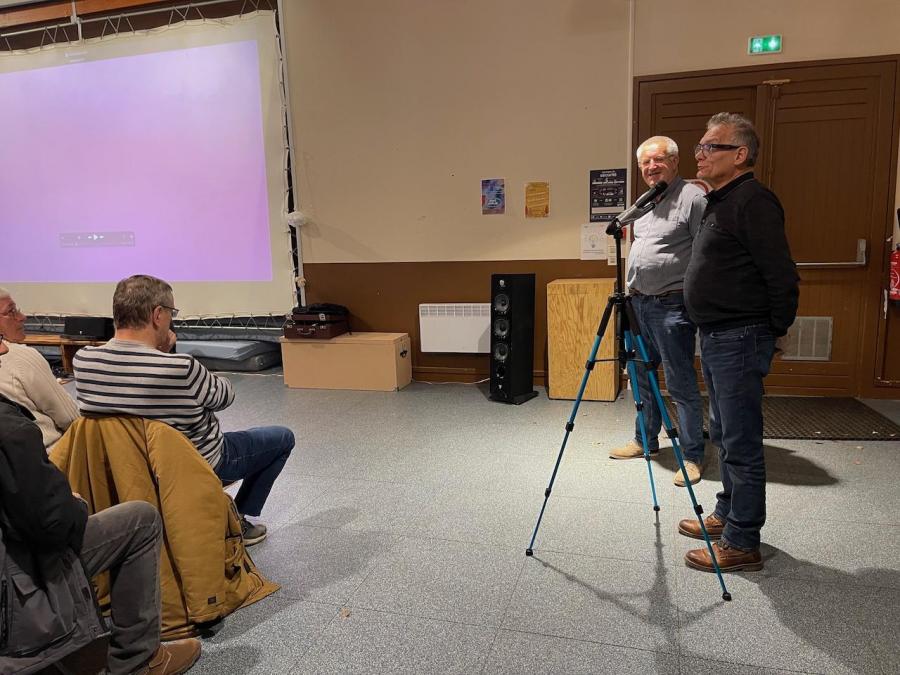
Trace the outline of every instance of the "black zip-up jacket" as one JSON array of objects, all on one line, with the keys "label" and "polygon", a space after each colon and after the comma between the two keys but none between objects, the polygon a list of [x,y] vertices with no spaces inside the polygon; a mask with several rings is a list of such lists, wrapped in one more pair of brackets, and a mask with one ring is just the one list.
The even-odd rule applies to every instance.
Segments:
[{"label": "black zip-up jacket", "polygon": [[691,258],[685,277],[684,291],[685,303],[692,320],[703,330],[725,329],[761,323],[768,323],[777,337],[784,335],[796,317],[799,293],[796,266],[791,256],[784,229],[784,212],[777,196],[756,180],[752,171],[739,176],[723,187],[709,193],[700,228],[694,240]]},{"label": "black zip-up jacket", "polygon": [[45,451],[40,430],[29,411],[0,395],[0,504],[4,530],[10,527],[13,531],[4,533],[21,541],[34,552],[60,552],[70,548],[77,553],[81,548],[88,515],[86,502],[75,497],[64,474],[50,462]]}]

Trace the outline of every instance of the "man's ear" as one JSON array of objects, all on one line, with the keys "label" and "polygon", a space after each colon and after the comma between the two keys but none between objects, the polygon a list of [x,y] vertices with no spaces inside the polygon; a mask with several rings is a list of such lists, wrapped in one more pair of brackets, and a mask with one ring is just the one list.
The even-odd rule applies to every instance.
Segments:
[{"label": "man's ear", "polygon": [[156,328],[160,325],[160,315],[163,310],[161,306],[156,306],[151,312],[150,320],[153,327]]},{"label": "man's ear", "polygon": [[745,146],[741,146],[736,152],[735,157],[735,166],[744,166],[748,158],[749,153],[749,149]]}]

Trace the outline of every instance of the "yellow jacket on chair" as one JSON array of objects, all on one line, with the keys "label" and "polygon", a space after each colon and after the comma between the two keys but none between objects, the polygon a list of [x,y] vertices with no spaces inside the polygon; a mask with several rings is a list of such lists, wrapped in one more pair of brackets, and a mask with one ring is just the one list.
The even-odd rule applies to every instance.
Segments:
[{"label": "yellow jacket on chair", "polygon": [[[165,525],[160,567],[162,634],[164,641],[196,635],[196,625],[215,620],[265,597],[281,588],[261,575],[244,547],[237,510],[213,470],[184,435],[162,422],[123,416],[78,418],[53,448],[50,459],[67,476],[72,489],[87,501],[90,514],[122,502],[141,500],[156,505]],[[101,606],[109,607],[109,576],[105,573],[94,578]]]}]

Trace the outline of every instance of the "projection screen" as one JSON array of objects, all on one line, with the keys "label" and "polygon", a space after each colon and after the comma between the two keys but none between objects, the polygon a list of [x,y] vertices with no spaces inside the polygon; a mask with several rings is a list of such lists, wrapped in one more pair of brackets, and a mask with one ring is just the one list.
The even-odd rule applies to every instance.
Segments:
[{"label": "projection screen", "polygon": [[284,314],[294,303],[291,254],[286,221],[286,141],[274,17],[267,12],[239,19],[193,22],[141,34],[115,37],[0,56],[0,127],[2,134],[0,173],[0,286],[9,288],[26,314],[111,315],[111,299],[116,280],[141,272],[167,279],[175,289],[176,303],[185,316]]}]

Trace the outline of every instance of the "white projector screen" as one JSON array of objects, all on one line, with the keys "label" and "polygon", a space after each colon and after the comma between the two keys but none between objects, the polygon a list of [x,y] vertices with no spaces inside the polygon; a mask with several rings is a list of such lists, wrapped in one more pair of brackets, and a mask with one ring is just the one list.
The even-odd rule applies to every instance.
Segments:
[{"label": "white projector screen", "polygon": [[0,165],[0,285],[10,289],[21,307],[29,314],[111,314],[111,299],[116,280],[139,272],[169,280],[175,288],[176,303],[185,315],[284,313],[293,305],[291,255],[285,218],[284,131],[273,14],[263,14],[222,22],[185,24],[140,35],[130,35],[0,57],[0,123],[4,160]]}]

